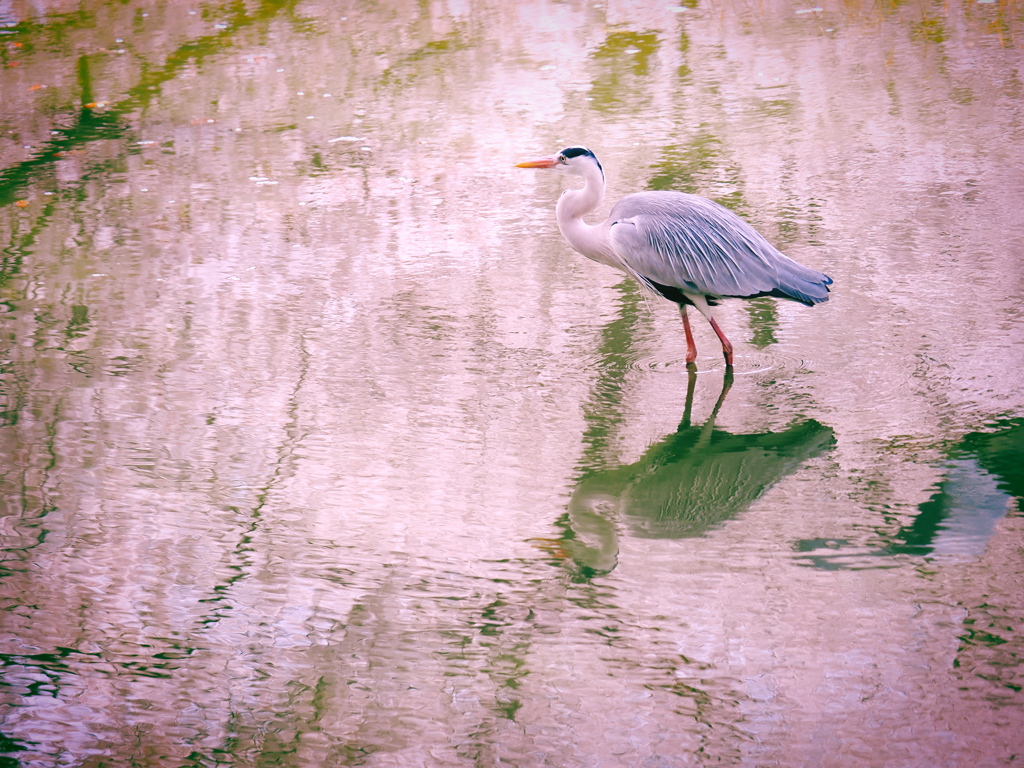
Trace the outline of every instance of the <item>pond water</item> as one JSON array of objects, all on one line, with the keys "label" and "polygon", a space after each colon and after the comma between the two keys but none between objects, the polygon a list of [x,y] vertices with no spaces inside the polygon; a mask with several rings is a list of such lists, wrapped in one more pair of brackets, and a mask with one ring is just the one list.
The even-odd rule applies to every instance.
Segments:
[{"label": "pond water", "polygon": [[[0,748],[0,766],[850,766],[1024,765],[1024,6],[1018,1],[685,0],[292,2],[10,1],[0,3]],[[790,256],[835,278],[831,301],[813,308],[767,298],[723,303],[716,317],[736,346],[736,369],[727,376],[712,329],[697,320],[698,372],[687,371],[683,330],[674,306],[569,249],[554,224],[553,204],[570,179],[513,165],[578,143],[603,160],[611,201],[644,188],[701,193],[735,210]]]}]

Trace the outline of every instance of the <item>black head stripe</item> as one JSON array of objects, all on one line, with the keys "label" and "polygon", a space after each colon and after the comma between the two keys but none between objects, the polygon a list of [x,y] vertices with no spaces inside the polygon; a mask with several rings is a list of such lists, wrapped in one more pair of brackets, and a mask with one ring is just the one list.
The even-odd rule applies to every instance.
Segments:
[{"label": "black head stripe", "polygon": [[570,159],[581,156],[588,156],[594,159],[595,162],[601,170],[603,176],[603,168],[599,161],[591,150],[581,146],[574,146],[563,149],[559,154],[565,158]]},{"label": "black head stripe", "polygon": [[584,147],[574,146],[562,150],[560,154],[569,159],[583,155],[595,156],[590,150]]}]

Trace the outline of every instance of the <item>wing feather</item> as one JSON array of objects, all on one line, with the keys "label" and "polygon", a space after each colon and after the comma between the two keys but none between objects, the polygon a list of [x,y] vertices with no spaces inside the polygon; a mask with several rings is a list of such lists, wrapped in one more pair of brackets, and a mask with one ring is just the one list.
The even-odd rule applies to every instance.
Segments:
[{"label": "wing feather", "polygon": [[[632,272],[651,282],[675,287],[683,291],[716,297],[741,297],[776,292],[791,293],[780,285],[779,266],[808,273],[803,279],[821,284],[821,298],[814,296],[809,303],[825,300],[827,293],[821,278],[831,281],[819,272],[805,268],[781,254],[748,224],[727,209],[705,198],[676,192],[649,192],[627,196],[613,208],[609,221],[611,242],[618,256]],[[805,295],[794,296],[800,300],[809,301]]]}]

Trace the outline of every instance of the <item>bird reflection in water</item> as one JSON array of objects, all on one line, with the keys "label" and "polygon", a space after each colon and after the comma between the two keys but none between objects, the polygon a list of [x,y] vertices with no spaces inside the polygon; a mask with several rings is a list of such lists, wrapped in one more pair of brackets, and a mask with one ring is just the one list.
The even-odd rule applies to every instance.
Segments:
[{"label": "bird reflection in water", "polygon": [[592,470],[581,476],[569,502],[565,534],[546,548],[562,558],[573,560],[585,577],[609,572],[617,565],[619,534],[624,530],[635,536],[653,538],[677,538],[698,537],[746,509],[772,486],[796,470],[804,461],[819,455],[835,443],[834,430],[811,419],[777,432],[734,434],[715,427],[715,420],[734,381],[730,370],[726,372],[722,390],[708,420],[701,426],[691,424],[692,404],[697,377],[694,367],[690,365],[684,413],[677,431],[649,447],[635,463]]}]

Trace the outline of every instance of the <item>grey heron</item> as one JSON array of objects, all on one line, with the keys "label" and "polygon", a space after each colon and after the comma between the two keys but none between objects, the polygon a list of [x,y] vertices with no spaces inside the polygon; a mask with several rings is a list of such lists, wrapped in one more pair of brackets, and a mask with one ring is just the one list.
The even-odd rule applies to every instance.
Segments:
[{"label": "grey heron", "polygon": [[605,178],[602,166],[593,152],[582,146],[572,146],[555,155],[516,164],[519,168],[553,169],[584,179],[584,187],[563,191],[556,205],[556,218],[561,233],[576,251],[595,261],[618,268],[638,281],[643,287],[678,304],[687,341],[687,363],[694,363],[697,354],[686,306],[694,306],[706,318],[721,341],[727,367],[733,365],[733,347],[711,313],[711,308],[726,298],[751,298],[766,295],[798,301],[810,306],[827,301],[831,277],[800,264],[779,252],[749,224],[721,205],[700,196],[672,191],[652,191],[628,195],[616,203],[606,221],[590,226],[582,218],[600,205],[605,191]]}]

